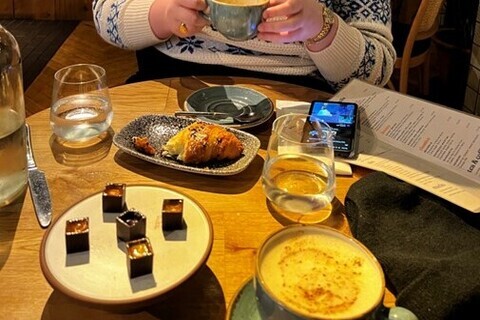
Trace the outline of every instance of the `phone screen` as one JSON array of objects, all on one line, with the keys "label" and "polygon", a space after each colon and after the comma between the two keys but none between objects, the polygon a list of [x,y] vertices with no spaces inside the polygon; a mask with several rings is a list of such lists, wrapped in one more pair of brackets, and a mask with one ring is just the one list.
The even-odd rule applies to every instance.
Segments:
[{"label": "phone screen", "polygon": [[356,155],[356,140],[358,117],[358,107],[355,103],[345,102],[321,101],[312,101],[310,111],[311,119],[319,119],[325,121],[331,127],[334,132],[334,149],[337,155],[341,156],[352,157]]}]

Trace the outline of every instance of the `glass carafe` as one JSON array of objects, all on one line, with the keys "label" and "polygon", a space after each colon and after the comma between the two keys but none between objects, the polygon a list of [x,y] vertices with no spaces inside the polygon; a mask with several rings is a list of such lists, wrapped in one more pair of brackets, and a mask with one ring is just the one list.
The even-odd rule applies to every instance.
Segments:
[{"label": "glass carafe", "polygon": [[27,184],[26,144],[25,135],[25,113],[23,89],[22,70],[21,57],[18,44],[12,34],[0,25],[0,207],[11,203],[17,196],[23,192]]}]

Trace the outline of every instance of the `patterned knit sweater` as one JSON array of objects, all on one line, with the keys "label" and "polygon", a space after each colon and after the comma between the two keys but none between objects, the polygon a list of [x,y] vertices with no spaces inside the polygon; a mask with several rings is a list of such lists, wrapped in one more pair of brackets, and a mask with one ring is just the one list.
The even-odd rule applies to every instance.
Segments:
[{"label": "patterned knit sweater", "polygon": [[352,78],[359,78],[374,84],[383,86],[387,83],[392,73],[396,54],[392,45],[390,0],[320,0],[340,17],[338,30],[335,38],[329,47],[319,52],[311,52],[306,49],[303,43],[299,42],[281,44],[262,41],[256,38],[242,42],[230,41],[209,26],[193,37],[181,38],[174,36],[162,43],[151,30],[148,17],[150,7],[154,0],[93,0],[93,8],[95,25],[100,36],[108,42],[121,48],[133,50],[154,46],[160,51],[174,58],[204,64],[219,64],[231,67],[284,75],[309,75],[326,79],[335,90],[345,85]]}]

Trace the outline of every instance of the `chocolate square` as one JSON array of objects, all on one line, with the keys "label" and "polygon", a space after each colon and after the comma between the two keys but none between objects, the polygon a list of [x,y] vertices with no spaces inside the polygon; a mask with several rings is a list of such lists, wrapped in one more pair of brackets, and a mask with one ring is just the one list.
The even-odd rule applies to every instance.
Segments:
[{"label": "chocolate square", "polygon": [[121,212],[125,210],[126,192],[126,184],[118,183],[110,183],[106,185],[102,195],[102,202],[103,212]]},{"label": "chocolate square", "polygon": [[71,219],[66,221],[65,235],[66,243],[66,248],[67,254],[72,253],[85,251],[89,251],[89,217],[77,219]]},{"label": "chocolate square", "polygon": [[166,199],[163,201],[162,212],[162,230],[172,230],[183,229],[183,199]]},{"label": "chocolate square", "polygon": [[116,217],[116,223],[117,237],[125,242],[142,238],[144,238],[146,234],[146,217],[138,211],[133,210],[129,210]]},{"label": "chocolate square", "polygon": [[153,251],[149,239],[145,237],[145,238],[130,241],[126,243],[127,253],[127,264],[130,278],[133,278],[147,274],[152,273],[153,265]]}]

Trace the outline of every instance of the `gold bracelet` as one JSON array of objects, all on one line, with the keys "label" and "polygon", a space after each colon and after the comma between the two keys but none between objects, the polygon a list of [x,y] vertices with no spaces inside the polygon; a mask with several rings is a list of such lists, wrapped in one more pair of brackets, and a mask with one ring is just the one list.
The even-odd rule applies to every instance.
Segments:
[{"label": "gold bracelet", "polygon": [[306,44],[309,45],[319,42],[325,38],[327,36],[331,29],[335,21],[335,16],[333,12],[328,8],[324,5],[322,14],[323,16],[323,24],[322,28],[318,34],[313,37],[306,40]]}]

